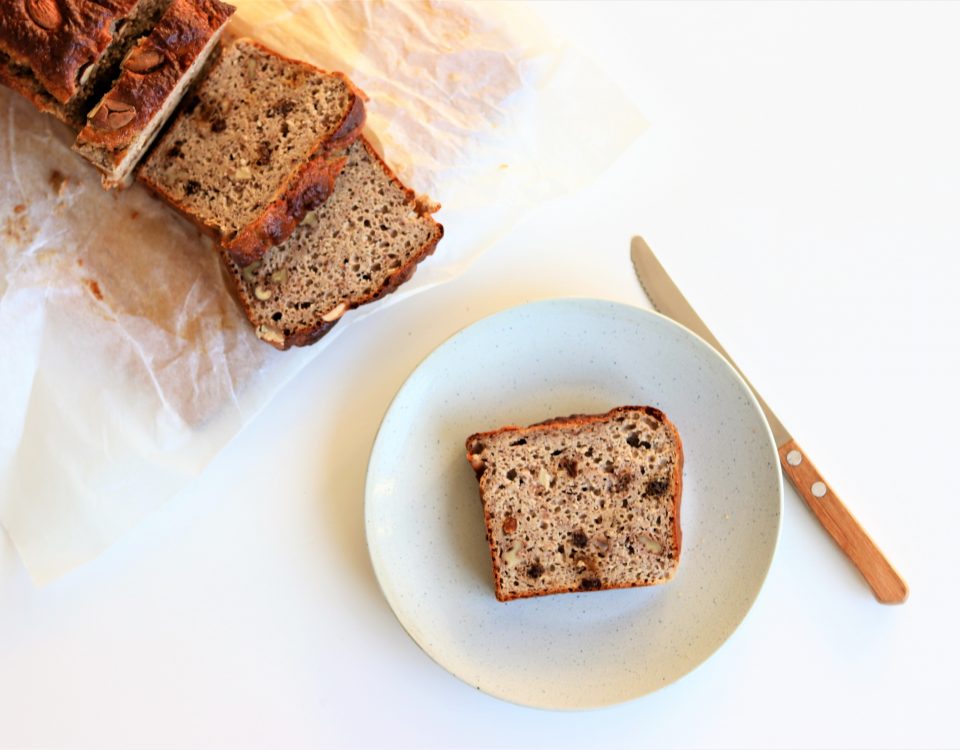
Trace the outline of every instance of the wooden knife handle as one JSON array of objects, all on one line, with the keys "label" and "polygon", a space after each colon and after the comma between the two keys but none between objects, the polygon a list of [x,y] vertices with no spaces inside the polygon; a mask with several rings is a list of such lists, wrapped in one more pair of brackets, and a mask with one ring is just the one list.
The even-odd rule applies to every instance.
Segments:
[{"label": "wooden knife handle", "polygon": [[899,604],[905,602],[908,596],[907,585],[853,516],[837,497],[795,441],[791,440],[778,448],[783,471],[823,526],[861,573],[872,589],[878,601],[885,604]]}]

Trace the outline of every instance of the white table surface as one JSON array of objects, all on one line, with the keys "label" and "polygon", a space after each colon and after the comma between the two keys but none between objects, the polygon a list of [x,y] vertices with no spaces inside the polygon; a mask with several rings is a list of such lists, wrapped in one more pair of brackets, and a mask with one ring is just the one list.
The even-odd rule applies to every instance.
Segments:
[{"label": "white table surface", "polygon": [[[362,321],[311,364],[187,491],[96,560],[41,590],[32,585],[8,539],[0,537],[0,746],[690,747],[960,747],[957,572],[960,568],[960,507],[955,430],[958,420],[960,197],[960,4],[595,5],[539,5],[543,17],[594,57],[652,123],[617,164],[579,195],[543,204],[458,280]],[[743,625],[716,655],[684,680],[639,701],[595,712],[562,714],[521,708],[495,700],[458,681],[424,655],[398,625],[377,586],[364,543],[363,496],[367,456],[393,394],[421,359],[454,331],[506,306],[544,297],[591,296],[647,305],[630,269],[627,246],[632,233],[643,233],[695,305],[912,587],[905,607],[881,607],[791,489],[787,489],[781,542],[767,583]],[[584,100],[583,115],[602,125],[617,112],[592,112]]]}]

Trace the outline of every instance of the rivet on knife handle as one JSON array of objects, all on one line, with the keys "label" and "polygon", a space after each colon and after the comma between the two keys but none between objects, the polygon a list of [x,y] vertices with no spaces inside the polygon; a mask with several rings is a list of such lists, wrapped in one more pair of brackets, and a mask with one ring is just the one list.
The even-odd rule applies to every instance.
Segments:
[{"label": "rivet on knife handle", "polygon": [[755,396],[767,420],[778,449],[784,471],[825,528],[864,577],[881,603],[892,604],[905,602],[908,592],[907,586],[855,519],[837,498],[794,441],[793,437],[685,298],[642,237],[633,237],[631,244],[631,257],[638,279],[657,310],[697,334],[721,354],[742,377]]},{"label": "rivet on knife handle", "polygon": [[791,440],[778,447],[782,467],[788,478],[823,526],[861,573],[881,603],[892,604],[904,603],[908,595],[908,587],[879,549],[823,479],[795,441]]}]

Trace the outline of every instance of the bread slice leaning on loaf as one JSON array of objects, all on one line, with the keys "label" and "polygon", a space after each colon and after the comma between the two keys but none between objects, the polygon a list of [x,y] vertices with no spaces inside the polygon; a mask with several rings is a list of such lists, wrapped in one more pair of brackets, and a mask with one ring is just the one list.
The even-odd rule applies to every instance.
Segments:
[{"label": "bread slice leaning on loaf", "polygon": [[227,47],[138,170],[138,180],[208,233],[241,264],[256,262],[269,248],[286,240],[307,213],[322,203],[329,195],[346,159],[333,153],[346,148],[360,135],[365,119],[364,97],[342,74],[324,72],[304,62],[289,59],[250,39],[239,39]]},{"label": "bread slice leaning on loaf", "polygon": [[682,489],[683,449],[678,430],[660,410],[647,406],[622,406],[602,415],[578,415],[551,420],[525,428],[511,426],[470,436],[466,442],[467,458],[477,474],[493,568],[496,597],[502,601],[550,594],[655,585],[669,581],[678,569],[681,547],[680,509]]},{"label": "bread slice leaning on loaf", "polygon": [[412,276],[419,262],[434,252],[444,230],[430,215],[437,207],[418,197],[401,183],[363,136],[347,150],[347,161],[329,198],[301,224],[286,242],[268,251],[259,261],[243,267],[224,253],[225,266],[244,309],[259,338],[281,350],[312,344],[330,330],[347,311],[388,294]]},{"label": "bread slice leaning on loaf", "polygon": [[174,0],[149,34],[142,38],[122,62],[120,75],[110,89],[90,112],[73,148],[101,170],[104,187],[110,188],[126,186],[132,178],[132,172],[213,51],[235,8],[218,0]]}]

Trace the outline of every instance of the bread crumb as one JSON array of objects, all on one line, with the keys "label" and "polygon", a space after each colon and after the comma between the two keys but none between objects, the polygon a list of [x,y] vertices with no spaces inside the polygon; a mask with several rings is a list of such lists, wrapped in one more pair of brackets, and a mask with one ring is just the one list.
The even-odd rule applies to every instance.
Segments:
[{"label": "bread crumb", "polygon": [[99,301],[103,301],[103,295],[97,281],[92,279],[85,279],[85,282],[89,289],[92,295]]},{"label": "bread crumb", "polygon": [[34,239],[36,232],[31,228],[26,214],[15,212],[15,214],[7,218],[0,232],[3,238],[18,247],[23,248],[28,246]]},{"label": "bread crumb", "polygon": [[54,194],[58,196],[62,195],[64,188],[69,184],[69,178],[58,170],[55,169],[51,171],[48,180],[49,184]]}]

